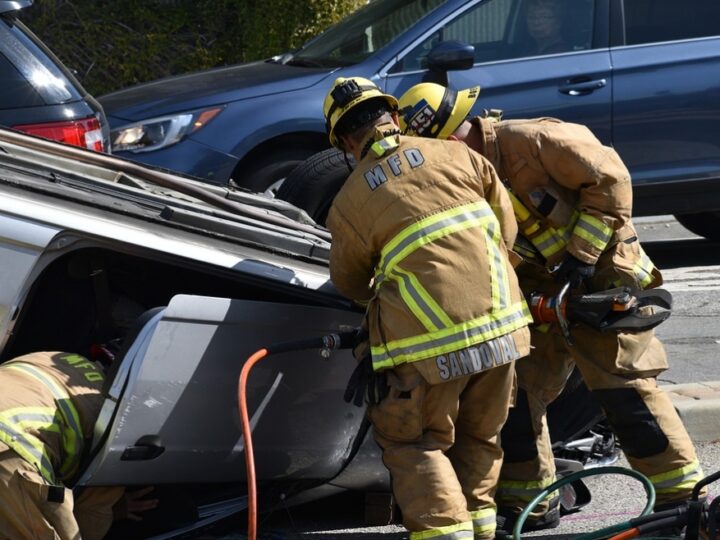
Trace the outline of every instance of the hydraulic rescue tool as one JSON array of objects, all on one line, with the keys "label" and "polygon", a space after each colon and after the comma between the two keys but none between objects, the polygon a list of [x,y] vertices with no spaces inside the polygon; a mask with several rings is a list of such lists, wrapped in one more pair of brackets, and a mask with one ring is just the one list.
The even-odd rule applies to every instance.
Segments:
[{"label": "hydraulic rescue tool", "polygon": [[587,294],[570,294],[570,284],[566,283],[556,296],[533,292],[527,299],[533,319],[536,324],[558,323],[566,339],[570,341],[569,322],[582,322],[593,328],[603,331],[640,331],[650,329],[660,324],[671,315],[672,297],[670,292],[663,289],[637,290],[626,286]]}]

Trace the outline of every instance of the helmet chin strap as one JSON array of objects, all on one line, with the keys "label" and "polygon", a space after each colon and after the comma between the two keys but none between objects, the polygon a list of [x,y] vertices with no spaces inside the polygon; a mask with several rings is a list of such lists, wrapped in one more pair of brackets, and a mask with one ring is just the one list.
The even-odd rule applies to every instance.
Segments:
[{"label": "helmet chin strap", "polygon": [[360,158],[363,159],[367,154],[374,143],[378,141],[394,135],[398,135],[402,132],[394,122],[383,122],[373,127],[374,133],[366,142],[360,153]]}]

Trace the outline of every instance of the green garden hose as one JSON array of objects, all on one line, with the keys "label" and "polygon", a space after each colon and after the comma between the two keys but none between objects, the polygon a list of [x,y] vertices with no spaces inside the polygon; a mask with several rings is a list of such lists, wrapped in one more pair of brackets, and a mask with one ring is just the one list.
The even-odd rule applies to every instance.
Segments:
[{"label": "green garden hose", "polygon": [[[532,510],[551,493],[559,488],[576,480],[591,476],[606,474],[619,474],[633,477],[641,482],[647,495],[647,503],[639,517],[648,515],[652,512],[656,498],[654,486],[646,476],[634,470],[621,467],[608,466],[579,471],[564,477],[550,485],[541,492],[528,504],[520,515],[514,527],[512,536],[512,540],[520,540],[522,527]],[[575,540],[600,540],[632,527],[629,520],[621,523],[606,527],[580,536]]]}]

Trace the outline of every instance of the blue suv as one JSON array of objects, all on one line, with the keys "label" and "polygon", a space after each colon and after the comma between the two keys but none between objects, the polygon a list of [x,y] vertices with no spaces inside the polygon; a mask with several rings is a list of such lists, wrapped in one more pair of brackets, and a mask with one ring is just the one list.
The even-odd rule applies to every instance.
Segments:
[{"label": "blue suv", "polygon": [[211,183],[237,185],[261,192],[281,180],[301,161],[328,146],[322,115],[322,99],[337,76],[361,76],[371,79],[387,92],[398,95],[417,82],[432,80],[460,89],[480,84],[482,91],[473,114],[484,108],[503,108],[505,118],[551,116],[588,125],[603,142],[615,147],[633,174],[636,215],[674,214],[691,230],[707,237],[720,237],[720,68],[720,2],[707,0],[540,0],[560,5],[560,46],[539,48],[537,33],[528,15],[528,4],[536,0],[374,0],[296,51],[262,61],[169,78],[125,89],[99,98],[111,122],[114,154],[203,178]]}]

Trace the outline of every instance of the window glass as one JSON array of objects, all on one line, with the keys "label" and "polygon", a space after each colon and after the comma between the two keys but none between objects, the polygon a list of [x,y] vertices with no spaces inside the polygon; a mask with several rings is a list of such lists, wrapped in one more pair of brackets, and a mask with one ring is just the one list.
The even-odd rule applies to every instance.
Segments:
[{"label": "window glass", "polygon": [[296,63],[304,62],[322,66],[348,66],[360,62],[392,41],[414,24],[447,0],[385,0],[370,2],[306,44],[294,57]]},{"label": "window glass", "polygon": [[426,56],[432,47],[441,41],[456,40],[474,45],[476,63],[503,60],[522,57],[555,54],[588,49],[592,47],[594,0],[485,0],[449,22],[431,35],[415,48],[394,68],[393,72],[425,69]]},{"label": "window glass", "polygon": [[720,0],[624,0],[626,34],[626,45],[656,42],[678,40],[720,35]]},{"label": "window glass", "polygon": [[7,59],[0,51],[0,80],[3,82],[0,85],[0,109],[8,109],[40,105],[44,105],[44,103],[32,86],[28,82]]},{"label": "window glass", "polygon": [[[0,53],[8,63],[3,72],[16,80],[13,84],[21,86],[20,77],[33,87],[46,104],[57,104],[70,101],[74,96],[68,80],[60,69],[33,40],[30,34],[26,34],[21,25],[14,25],[3,19],[0,19]],[[10,65],[14,68],[10,70]]]}]

